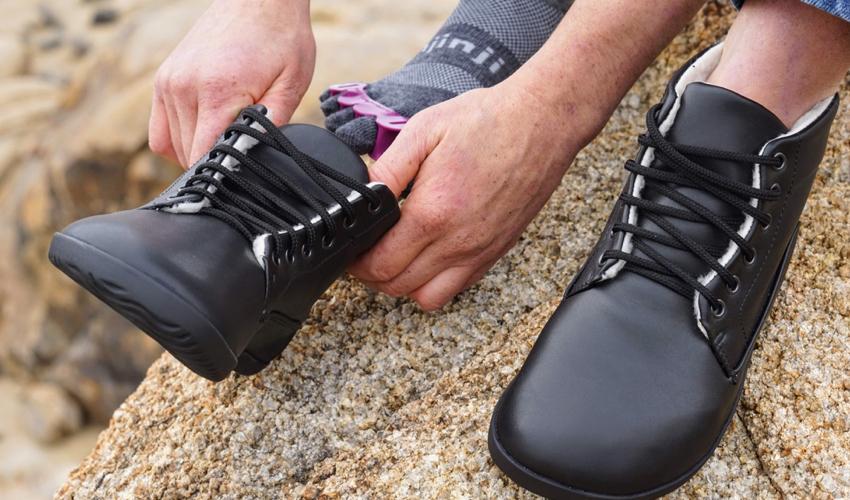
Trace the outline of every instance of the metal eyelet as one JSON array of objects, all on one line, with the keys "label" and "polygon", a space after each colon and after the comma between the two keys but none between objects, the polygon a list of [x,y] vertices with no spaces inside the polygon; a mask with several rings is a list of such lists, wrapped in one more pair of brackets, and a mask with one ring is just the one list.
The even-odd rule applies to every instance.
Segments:
[{"label": "metal eyelet", "polygon": [[780,158],[782,161],[780,165],[771,167],[776,171],[780,171],[784,169],[786,165],[787,159],[786,155],[782,152],[778,152],[773,155],[776,158]]},{"label": "metal eyelet", "polygon": [[733,294],[737,293],[740,287],[740,278],[736,275],[733,276],[735,283],[734,287],[730,286],[727,282],[727,288],[731,294]]},{"label": "metal eyelet", "polygon": [[775,184],[771,185],[770,190],[771,191],[777,194],[781,194],[783,192],[779,183],[773,183]]},{"label": "metal eyelet", "polygon": [[373,214],[377,213],[382,207],[382,203],[378,202],[374,207],[371,203],[368,206],[368,211]]},{"label": "metal eyelet", "polygon": [[312,255],[312,249],[308,248],[306,244],[303,244],[301,250],[302,255],[306,258],[310,258]]},{"label": "metal eyelet", "polygon": [[769,229],[772,223],[772,215],[768,214],[768,222],[762,225],[762,230],[764,230],[765,231]]},{"label": "metal eyelet", "polygon": [[718,299],[718,306],[716,307],[712,304],[710,308],[712,313],[715,317],[719,318],[724,316],[726,311],[726,306],[723,300]]},{"label": "metal eyelet", "polygon": [[331,237],[332,238],[328,239],[328,235],[324,235],[326,236],[323,236],[322,241],[323,248],[328,249],[334,246],[335,244],[335,238]]},{"label": "metal eyelet", "polygon": [[746,257],[745,255],[745,261],[747,265],[750,265],[754,263],[757,257],[757,251],[754,249],[751,257]]},{"label": "metal eyelet", "polygon": [[285,257],[286,259],[290,264],[295,262],[295,257],[292,251],[288,248],[285,253]]},{"label": "metal eyelet", "polygon": [[350,220],[346,217],[343,221],[343,224],[344,228],[348,229],[352,229],[356,224],[356,220]]}]

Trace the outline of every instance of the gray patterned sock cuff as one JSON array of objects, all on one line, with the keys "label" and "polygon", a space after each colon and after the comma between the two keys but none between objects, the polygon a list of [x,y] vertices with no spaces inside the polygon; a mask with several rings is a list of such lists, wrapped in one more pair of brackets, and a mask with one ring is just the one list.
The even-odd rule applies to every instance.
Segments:
[{"label": "gray patterned sock cuff", "polygon": [[[443,26],[418,55],[401,69],[366,87],[367,94],[374,100],[409,118],[421,110],[473,89],[493,86],[510,76],[542,46],[560,22],[572,0],[460,0],[459,4]],[[335,97],[326,92],[322,97],[322,109],[326,116],[326,126],[362,154],[370,151],[377,135],[374,120],[368,117],[356,118],[350,108],[340,109]]]}]

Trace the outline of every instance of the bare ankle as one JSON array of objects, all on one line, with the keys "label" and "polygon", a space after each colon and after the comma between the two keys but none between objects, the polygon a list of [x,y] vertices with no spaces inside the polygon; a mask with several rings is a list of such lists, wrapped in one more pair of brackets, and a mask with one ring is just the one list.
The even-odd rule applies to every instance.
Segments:
[{"label": "bare ankle", "polygon": [[834,93],[838,88],[850,65],[850,54],[846,49],[850,44],[850,23],[795,0],[747,0],[729,32],[720,62],[708,79],[709,83],[729,89],[763,105],[789,126],[818,102]]}]

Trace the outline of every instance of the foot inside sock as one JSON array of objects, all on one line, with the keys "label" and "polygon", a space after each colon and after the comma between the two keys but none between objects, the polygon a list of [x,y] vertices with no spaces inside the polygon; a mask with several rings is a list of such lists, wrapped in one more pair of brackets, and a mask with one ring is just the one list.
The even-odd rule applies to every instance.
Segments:
[{"label": "foot inside sock", "polygon": [[[572,0],[460,0],[459,5],[436,35],[415,58],[398,71],[374,83],[364,86],[365,93],[375,102],[407,118],[422,110],[473,89],[492,86],[504,80],[532,56],[545,42],[557,26]],[[339,102],[339,93],[328,90],[321,97],[321,108],[326,117],[326,127],[335,133],[359,154],[374,152],[379,132],[374,116],[360,116],[354,109]]]}]

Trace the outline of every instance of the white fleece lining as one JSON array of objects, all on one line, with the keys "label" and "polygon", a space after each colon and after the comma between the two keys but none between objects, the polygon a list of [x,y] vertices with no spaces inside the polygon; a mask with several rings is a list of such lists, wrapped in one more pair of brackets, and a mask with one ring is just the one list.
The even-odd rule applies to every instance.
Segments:
[{"label": "white fleece lining", "polygon": [[[210,206],[209,198],[204,197],[201,201],[193,202],[182,202],[160,209],[166,212],[187,214],[198,213],[202,208]],[[268,247],[268,240],[271,233],[265,233],[255,237],[252,242],[252,249],[255,257],[260,266],[265,269],[265,257]],[[244,154],[259,143],[256,139],[241,133],[232,146]],[[238,162],[232,157],[228,155],[222,160],[221,165],[229,170],[233,170],[238,166]],[[347,197],[350,202],[354,202],[362,195],[353,190]],[[266,133],[265,128],[255,121],[250,127],[261,132]],[[326,210],[331,214],[341,209],[340,205],[335,203]],[[209,193],[214,193],[217,188],[211,185],[206,188]],[[317,215],[311,219],[311,223],[316,223],[322,219]],[[223,175],[217,172],[213,176],[216,180],[221,180]],[[294,231],[302,229],[303,225],[299,224],[293,227]],[[373,182],[368,184],[370,188],[382,183]],[[267,117],[272,120],[272,113],[269,109]],[[287,231],[280,231],[281,235]]]},{"label": "white fleece lining", "polygon": [[[267,254],[269,243],[268,243],[271,233],[265,233],[255,237],[252,243],[252,247],[255,258],[262,268],[265,269],[265,257]],[[346,197],[350,203],[354,203],[362,196],[358,191],[353,191]],[[342,209],[338,203],[335,203],[327,209],[328,213],[332,215]],[[292,227],[293,233],[304,228],[303,224],[298,224]],[[379,185],[384,185],[378,182],[371,182],[366,186],[372,189]],[[321,217],[317,215],[310,220],[311,223],[315,224],[321,221]],[[280,231],[279,234],[285,234],[287,231]]]},{"label": "white fleece lining", "polygon": [[[172,213],[198,213],[202,208],[210,206],[210,202],[208,198],[204,197],[201,201],[195,202],[181,202],[161,210]],[[233,147],[244,154],[259,142],[252,137],[241,134],[234,143]],[[233,170],[239,163],[229,155],[222,160],[221,165],[229,170]],[[266,130],[256,122],[251,124],[251,128],[264,133]],[[217,189],[215,186],[209,185],[206,190],[213,194]],[[223,175],[217,172],[212,176],[217,180],[221,180]],[[271,117],[271,111],[268,116]]]},{"label": "white fleece lining", "polygon": [[[720,61],[723,46],[722,41],[708,50],[684,72],[674,87],[675,100],[668,114],[659,126],[659,130],[665,137],[674,122],[681,104],[681,96],[688,84],[696,82],[704,82]],[[761,154],[776,140],[796,134],[807,127],[823,114],[834,97],[830,97],[818,103],[798,120],[788,132],[768,141],[761,149]],[[701,321],[699,306],[699,293],[695,291],[693,302],[694,315],[699,329],[705,337],[710,338]],[[731,239],[727,250],[719,260],[720,264],[725,267],[734,257],[739,248]],[[602,281],[616,277],[625,265],[625,261],[619,261],[606,270],[601,277]],[[737,233],[745,238],[753,227],[754,219],[745,213],[745,219]],[[637,175],[631,192],[632,196],[640,198],[645,182],[644,176]],[[650,168],[654,157],[654,148],[647,148],[640,161],[640,165]],[[632,233],[625,233],[621,249],[624,253],[631,253],[633,249]],[[753,187],[759,188],[761,183],[760,174],[760,165],[756,164],[753,168]],[[638,211],[637,207],[629,206],[628,221],[631,225],[637,223]],[[712,270],[697,279],[705,286],[718,275]],[[755,208],[758,204],[758,200],[754,198],[749,201]]]},{"label": "white fleece lining", "polygon": [[[722,53],[722,43],[720,43],[709,49],[684,72],[674,87],[675,100],[668,114],[659,126],[659,131],[665,136],[673,124],[681,104],[681,96],[686,86],[691,83],[704,81],[718,64]],[[626,261],[618,260],[615,264],[607,269],[602,276],[601,281],[615,278],[625,265]],[[643,175],[636,175],[631,195],[640,199],[645,182]],[[647,148],[640,161],[641,166],[650,167],[654,157],[654,148]],[[621,250],[626,253],[631,253],[633,249],[632,234],[626,233],[623,240]],[[638,210],[636,206],[629,206],[628,224],[637,224]]]},{"label": "white fleece lining", "polygon": [[[770,140],[760,150],[759,154],[763,155],[772,143],[780,139],[794,135],[808,127],[824,113],[835,97],[831,96],[816,104],[795,122],[789,131]],[[719,261],[722,266],[726,267],[739,251],[737,244],[730,240],[727,249]],[[695,291],[693,302],[694,313],[698,327],[705,337],[710,338],[701,321],[701,314],[699,306],[699,293]],[[737,232],[742,238],[746,238],[753,226],[755,220],[749,215],[745,215],[745,219]],[[757,188],[761,187],[760,170],[761,165],[755,164],[753,170],[753,187]],[[697,279],[706,286],[718,275],[713,269]],[[749,204],[757,208],[758,199],[752,198]]]}]

